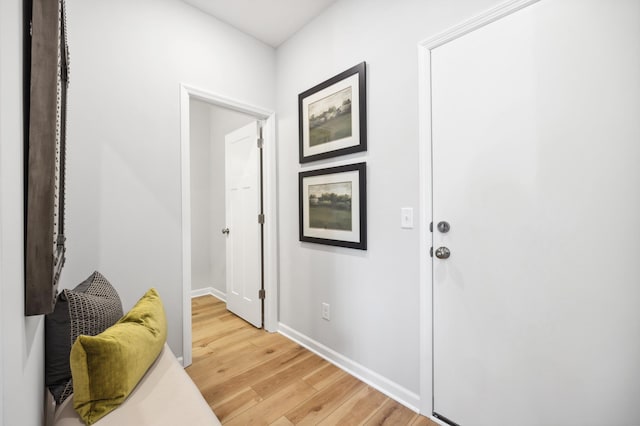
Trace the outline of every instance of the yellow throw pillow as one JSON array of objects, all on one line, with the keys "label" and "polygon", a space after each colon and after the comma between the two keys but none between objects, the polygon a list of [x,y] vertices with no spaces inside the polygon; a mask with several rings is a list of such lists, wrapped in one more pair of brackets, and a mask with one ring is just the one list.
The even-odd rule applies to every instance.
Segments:
[{"label": "yellow throw pillow", "polygon": [[74,390],[74,408],[87,425],[91,425],[116,408],[126,399],[155,360],[163,348],[167,334],[166,318],[162,302],[156,290],[153,288],[148,290],[132,309],[115,324],[96,336],[80,335],[71,348],[70,361]]}]

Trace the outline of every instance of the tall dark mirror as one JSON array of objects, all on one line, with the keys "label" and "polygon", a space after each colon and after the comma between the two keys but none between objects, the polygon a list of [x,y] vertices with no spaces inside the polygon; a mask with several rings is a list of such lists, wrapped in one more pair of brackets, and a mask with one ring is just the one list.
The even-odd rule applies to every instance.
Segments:
[{"label": "tall dark mirror", "polygon": [[68,75],[68,49],[66,33],[65,0],[27,0],[29,4],[24,9],[31,12],[26,26],[26,51],[31,53],[25,59],[25,77],[30,85],[26,97],[28,107],[25,143],[25,197],[26,201],[25,228],[25,315],[37,315],[53,312],[58,283],[65,260],[65,192],[66,126]]}]

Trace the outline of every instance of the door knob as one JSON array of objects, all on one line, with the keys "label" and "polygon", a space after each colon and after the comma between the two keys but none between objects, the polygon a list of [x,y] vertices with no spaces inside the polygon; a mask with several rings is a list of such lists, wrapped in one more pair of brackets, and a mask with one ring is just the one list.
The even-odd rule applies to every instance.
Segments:
[{"label": "door knob", "polygon": [[225,234],[227,234],[227,236],[230,232],[229,228],[224,228],[223,230],[222,228],[222,233]]},{"label": "door knob", "polygon": [[437,229],[442,233],[447,233],[450,229],[450,225],[449,223],[445,221],[442,221],[437,224]]},{"label": "door knob", "polygon": [[445,259],[449,258],[451,254],[449,249],[446,247],[438,247],[435,252],[435,256],[440,259]]}]

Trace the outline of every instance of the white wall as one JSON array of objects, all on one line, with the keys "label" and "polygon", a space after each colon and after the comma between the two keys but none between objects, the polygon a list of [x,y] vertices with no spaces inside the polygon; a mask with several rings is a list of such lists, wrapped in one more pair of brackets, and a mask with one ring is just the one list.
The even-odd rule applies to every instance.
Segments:
[{"label": "white wall", "polygon": [[169,326],[168,343],[179,357],[182,353],[182,304],[180,122],[179,86],[181,82],[267,109],[275,109],[275,55],[273,49],[177,0],[69,0],[67,4],[71,61],[69,105],[68,209],[67,213],[68,259],[62,277],[64,287],[73,287],[95,269],[100,270],[118,289],[126,309],[130,308],[148,287],[155,286],[164,300]]},{"label": "white wall", "polygon": [[192,99],[190,103],[191,197],[192,230],[191,234],[192,256],[192,290],[213,288],[217,290],[216,294],[221,296],[226,293],[226,238],[220,231],[226,227],[225,212],[225,135],[255,120],[254,117],[229,109]]},{"label": "white wall", "polygon": [[[419,311],[419,229],[400,229],[400,207],[414,207],[414,218],[419,218],[418,97],[418,43],[497,4],[499,0],[405,0],[398,2],[382,0],[341,0],[277,49],[277,110],[279,115],[278,144],[280,255],[280,322],[288,331],[335,351],[337,358],[347,359],[382,377],[379,381],[389,391],[413,406],[420,406]],[[368,131],[368,151],[302,166],[298,162],[297,94],[363,60],[367,61]],[[367,161],[368,219],[368,251],[360,251],[298,242],[298,171],[359,161]],[[331,322],[321,320],[321,302],[331,304]]]},{"label": "white wall", "polygon": [[212,167],[210,167],[211,155],[211,131],[210,108],[208,104],[195,100],[190,100],[189,111],[190,122],[191,210],[191,264],[192,290],[201,289],[211,287],[212,279],[211,250],[212,250],[211,201],[210,197],[211,189],[213,183],[211,179]]},{"label": "white wall", "polygon": [[3,0],[0,4],[0,237],[0,379],[0,425],[40,426],[43,420],[44,372],[44,316],[24,317],[24,287],[23,184],[23,154],[22,47],[22,0]]}]

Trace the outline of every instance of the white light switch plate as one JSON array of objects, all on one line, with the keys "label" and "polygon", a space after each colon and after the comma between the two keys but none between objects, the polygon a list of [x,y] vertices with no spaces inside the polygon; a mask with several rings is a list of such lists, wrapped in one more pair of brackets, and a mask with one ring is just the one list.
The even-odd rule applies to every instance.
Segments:
[{"label": "white light switch plate", "polygon": [[413,208],[407,207],[403,208],[401,208],[401,228],[409,229],[413,228]]}]

